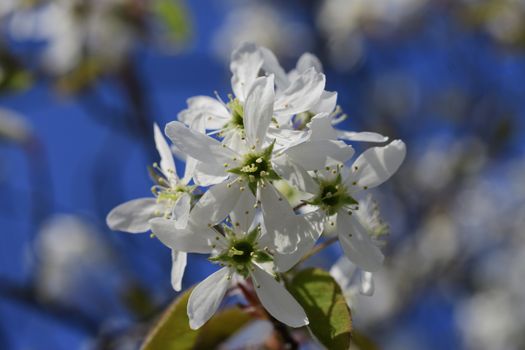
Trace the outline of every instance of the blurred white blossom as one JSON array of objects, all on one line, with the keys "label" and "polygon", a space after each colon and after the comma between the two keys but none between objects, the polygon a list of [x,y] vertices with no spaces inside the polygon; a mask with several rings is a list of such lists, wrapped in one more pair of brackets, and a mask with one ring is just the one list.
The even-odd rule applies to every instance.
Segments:
[{"label": "blurred white blossom", "polygon": [[28,141],[32,134],[32,128],[28,121],[24,117],[18,113],[14,111],[2,108],[0,108],[0,140],[5,139],[9,141],[18,143],[22,144]]},{"label": "blurred white blossom", "polygon": [[123,276],[116,266],[112,251],[96,229],[83,219],[73,215],[55,215],[44,223],[36,239],[35,245],[36,261],[36,285],[39,296],[45,300],[56,302],[81,308],[90,313],[112,314],[119,303],[115,292],[122,281]]},{"label": "blurred white blossom", "polygon": [[267,47],[281,57],[296,57],[302,52],[311,48],[312,44],[308,28],[300,22],[283,13],[282,9],[278,9],[267,3],[253,2],[248,2],[240,6],[236,7],[229,12],[222,25],[214,36],[212,45],[216,55],[225,61],[229,60],[231,52],[240,44],[247,41],[253,42]]},{"label": "blurred white blossom", "polygon": [[336,67],[342,70],[350,69],[360,60],[364,52],[364,41],[368,31],[387,31],[401,24],[420,10],[427,0],[354,0],[350,1],[344,0],[323,0],[317,19],[317,24],[327,40],[331,60]]}]

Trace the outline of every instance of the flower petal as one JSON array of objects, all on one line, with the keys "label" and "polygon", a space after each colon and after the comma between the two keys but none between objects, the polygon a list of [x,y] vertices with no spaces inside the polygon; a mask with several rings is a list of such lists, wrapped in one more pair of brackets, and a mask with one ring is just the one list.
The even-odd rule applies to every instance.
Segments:
[{"label": "flower petal", "polygon": [[295,251],[302,234],[299,216],[294,213],[293,209],[285,198],[270,184],[265,185],[267,186],[261,187],[259,191],[263,218],[269,244],[279,252],[284,253],[291,253]]},{"label": "flower petal", "polygon": [[332,123],[332,117],[327,113],[322,113],[315,115],[312,119],[309,124],[309,129],[311,130],[311,134],[310,139],[313,140],[335,140],[339,137],[337,131],[333,128]]},{"label": "flower petal", "polygon": [[229,269],[225,267],[215,272],[197,285],[191,294],[188,301],[187,310],[191,329],[198,329],[208,321],[218,309],[230,284],[229,276],[231,273]]},{"label": "flower petal", "polygon": [[197,167],[198,162],[197,160],[191,157],[186,157],[185,170],[183,178],[181,180],[184,185],[187,185],[192,179],[195,173],[196,165]]},{"label": "flower petal", "polygon": [[131,233],[140,233],[148,231],[150,228],[149,220],[155,217],[155,211],[159,208],[155,198],[141,198],[139,199],[135,199],[121,204],[113,209],[108,215],[106,219],[107,225],[113,230]]},{"label": "flower petal", "polygon": [[275,74],[275,80],[276,86],[280,89],[286,89],[290,83],[286,73],[284,69],[282,68],[273,52],[268,49],[264,47],[259,47],[259,49],[263,55],[264,61],[262,69],[268,74]]},{"label": "flower petal", "polygon": [[267,320],[255,320],[250,322],[245,326],[244,326],[225,341],[219,348],[219,350],[234,349],[265,349],[265,344],[272,335],[274,328],[271,322]]},{"label": "flower petal", "polygon": [[202,222],[202,225],[207,225],[212,226],[222,221],[230,213],[237,203],[241,195],[239,183],[230,184],[230,180],[217,184],[208,189],[195,205],[191,212],[190,216],[194,222]]},{"label": "flower petal", "polygon": [[293,252],[288,254],[282,254],[278,252],[274,252],[274,264],[278,272],[285,272],[289,270],[298,263],[305,254],[312,249],[320,236],[322,232],[316,224],[316,220],[312,220],[312,216],[319,216],[318,211],[304,215],[299,215],[297,223],[300,235],[300,239],[297,245],[297,249]]},{"label": "flower petal", "polygon": [[286,127],[280,126],[282,127],[276,128],[271,126],[268,128],[267,137],[272,140],[275,140],[275,147],[273,148],[280,150],[291,147],[295,145],[299,144],[308,140],[310,136],[310,132],[307,130],[296,130]]},{"label": "flower petal", "polygon": [[226,107],[218,100],[208,96],[196,96],[187,100],[188,108],[182,111],[178,115],[178,120],[189,126],[193,125],[193,124],[196,119],[202,119],[204,124],[205,129],[211,130],[220,129],[229,121],[230,117],[229,113]]},{"label": "flower petal", "polygon": [[306,71],[311,68],[313,68],[318,72],[322,73],[323,69],[321,61],[313,54],[307,52],[307,53],[302,54],[300,58],[298,60],[296,66],[296,70],[300,73],[302,73]]},{"label": "flower petal", "polygon": [[300,164],[306,170],[321,170],[328,164],[334,161],[344,163],[353,156],[354,152],[353,148],[341,141],[325,140],[313,140],[299,144],[288,149],[285,152],[294,163]]},{"label": "flower petal", "polygon": [[296,328],[309,324],[308,319],[302,307],[285,288],[285,287],[276,281],[274,277],[262,269],[255,265],[251,275],[256,286],[255,291],[261,302],[270,315],[289,326]]},{"label": "flower petal", "polygon": [[258,47],[252,43],[242,43],[237,49],[233,51],[231,58],[230,69],[232,73],[231,83],[233,91],[237,98],[244,102],[253,83],[256,79],[263,64],[263,56]]},{"label": "flower petal", "polygon": [[299,165],[295,163],[290,161],[289,157],[285,154],[279,156],[272,159],[272,166],[275,172],[284,179],[286,180],[293,186],[304,192],[311,193],[316,193],[319,187],[308,173]]},{"label": "flower petal", "polygon": [[221,165],[228,163],[236,156],[235,152],[223,145],[217,140],[212,138],[193,129],[188,128],[182,123],[174,120],[166,125],[165,133],[178,148],[184,153],[198,160],[203,162]]},{"label": "flower petal", "polygon": [[173,208],[173,213],[175,221],[175,228],[180,229],[186,227],[189,217],[191,202],[191,197],[188,193],[184,193],[176,202]]},{"label": "flower petal", "polygon": [[337,132],[339,138],[350,141],[363,142],[367,142],[380,143],[388,141],[388,137],[382,135],[377,133],[371,132],[354,132],[338,130]]},{"label": "flower petal", "polygon": [[216,244],[218,235],[215,231],[210,228],[201,226],[191,222],[183,229],[177,229],[173,220],[170,220],[162,218],[155,218],[150,221],[152,231],[161,242],[173,250],[185,252],[202,253],[210,253],[213,249],[212,245]]},{"label": "flower petal", "polygon": [[337,92],[323,91],[320,98],[316,104],[310,109],[311,112],[316,114],[319,113],[331,113],[335,110],[337,102]]},{"label": "flower petal", "polygon": [[374,286],[373,273],[366,271],[362,271],[361,274],[361,278],[360,293],[363,295],[370,296],[374,294],[375,287]]},{"label": "flower petal", "polygon": [[358,189],[365,188],[372,188],[381,184],[390,178],[397,170],[403,161],[406,153],[406,145],[400,140],[394,140],[389,145],[382,147],[375,147],[367,150],[357,158],[352,167],[352,172],[345,181],[347,185],[356,182],[354,188]]},{"label": "flower petal", "polygon": [[193,177],[194,183],[200,186],[206,187],[220,183],[224,182],[228,178],[229,174],[224,171],[224,167],[218,165],[214,163],[206,163],[197,161],[194,172]]},{"label": "flower petal", "polygon": [[255,210],[254,205],[256,201],[255,197],[250,190],[244,190],[241,194],[239,199],[233,210],[230,215],[231,220],[233,225],[243,232],[248,232],[249,229],[253,221],[255,214]]},{"label": "flower petal", "polygon": [[343,255],[333,264],[329,271],[331,276],[335,279],[342,289],[344,291],[352,287],[352,283],[354,280],[358,269],[356,265],[350,261],[347,257]]},{"label": "flower petal", "polygon": [[172,286],[175,291],[180,291],[182,288],[182,281],[187,261],[187,254],[184,252],[180,252],[172,250],[171,252],[172,258],[171,281]]},{"label": "flower petal", "polygon": [[366,230],[356,218],[344,212],[339,212],[337,215],[337,230],[340,244],[346,256],[358,266],[367,271],[373,272],[381,268],[384,258],[383,254],[380,250],[374,243]]},{"label": "flower petal", "polygon": [[274,91],[274,78],[272,74],[271,76],[257,78],[253,84],[247,97],[244,108],[244,125],[247,141],[249,145],[261,146],[263,142],[273,115]]},{"label": "flower petal", "polygon": [[171,150],[167,142],[159,128],[155,122],[154,127],[154,136],[156,147],[161,159],[160,162],[160,167],[166,176],[174,176],[177,180],[177,176],[175,164]]},{"label": "flower petal", "polygon": [[291,83],[289,87],[278,97],[275,103],[274,112],[279,121],[283,124],[283,118],[288,118],[295,114],[307,111],[318,101],[321,96],[325,86],[325,78],[324,74],[316,72],[314,68],[310,68]]}]

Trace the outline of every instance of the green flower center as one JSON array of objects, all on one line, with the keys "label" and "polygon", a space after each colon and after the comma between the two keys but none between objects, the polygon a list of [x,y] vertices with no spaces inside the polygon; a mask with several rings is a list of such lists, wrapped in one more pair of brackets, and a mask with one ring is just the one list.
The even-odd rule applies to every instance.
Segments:
[{"label": "green flower center", "polygon": [[188,186],[186,186],[178,185],[178,186],[170,188],[163,188],[157,191],[156,196],[157,196],[157,200],[158,202],[163,201],[176,201],[185,193],[190,193],[192,192],[192,188]]},{"label": "green flower center", "polygon": [[224,230],[229,238],[229,243],[227,248],[225,249],[218,255],[209,259],[209,260],[234,269],[238,273],[246,277],[249,275],[251,264],[254,262],[260,263],[273,261],[273,257],[265,250],[258,247],[257,242],[261,229],[257,228],[240,238],[235,235],[232,230],[224,226]]},{"label": "green flower center", "polygon": [[244,109],[238,99],[233,99],[228,103],[228,107],[231,113],[231,118],[226,127],[228,128],[229,127],[235,129],[244,130],[244,118],[243,120],[244,113]]},{"label": "green flower center", "polygon": [[277,180],[279,177],[272,168],[271,159],[274,144],[272,143],[270,146],[260,152],[255,152],[244,155],[243,161],[240,166],[233,168],[228,171],[241,177],[246,181],[254,194],[258,183],[264,180]]},{"label": "green flower center", "polygon": [[358,203],[353,197],[349,195],[345,187],[342,183],[341,175],[338,175],[335,179],[327,181],[328,180],[318,180],[320,190],[317,195],[311,200],[308,203],[312,205],[318,206],[325,211],[328,215],[332,215],[338,212],[342,208],[349,205],[357,205]]},{"label": "green flower center", "polygon": [[253,245],[249,242],[245,241],[241,241],[237,243],[230,247],[229,252],[233,261],[237,264],[245,264],[251,261],[253,252],[254,254],[254,249]]}]

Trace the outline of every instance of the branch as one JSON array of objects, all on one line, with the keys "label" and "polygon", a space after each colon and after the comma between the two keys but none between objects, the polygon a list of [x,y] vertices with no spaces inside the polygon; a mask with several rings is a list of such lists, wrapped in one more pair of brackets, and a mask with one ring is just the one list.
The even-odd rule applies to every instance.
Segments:
[{"label": "branch", "polygon": [[17,303],[27,306],[40,313],[50,317],[66,325],[76,327],[94,335],[98,334],[100,321],[95,318],[79,310],[54,302],[46,302],[40,299],[35,288],[31,286],[25,287],[19,285],[1,277],[0,282],[0,297],[11,300]]}]

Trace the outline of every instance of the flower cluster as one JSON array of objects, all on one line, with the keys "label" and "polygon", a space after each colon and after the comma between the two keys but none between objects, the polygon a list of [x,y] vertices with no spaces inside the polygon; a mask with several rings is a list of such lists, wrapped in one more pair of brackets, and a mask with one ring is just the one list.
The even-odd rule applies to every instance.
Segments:
[{"label": "flower cluster", "polygon": [[[193,289],[187,305],[191,328],[199,328],[214,314],[227,292],[233,287],[254,290],[261,304],[272,317],[294,328],[308,324],[308,319],[303,309],[284,286],[285,273],[295,266],[310,252],[324,232],[329,231],[337,237],[346,257],[365,272],[375,271],[382,265],[383,257],[372,231],[381,229],[360,203],[368,207],[367,201],[360,200],[362,193],[383,183],[397,171],[405,156],[405,144],[398,139],[382,146],[369,148],[351,163],[355,150],[345,141],[357,141],[385,143],[387,138],[376,133],[342,131],[334,126],[344,118],[336,104],[337,93],[325,90],[325,79],[319,59],[310,54],[304,54],[298,61],[295,69],[287,73],[270,50],[246,42],[233,52],[230,65],[233,94],[226,101],[206,96],[190,97],[187,108],[178,114],[178,120],[166,124],[165,133],[173,144],[171,149],[156,125],[155,138],[161,161],[153,166],[155,184],[152,198],[137,199],[118,206],[108,215],[107,222],[112,229],[134,233],[150,231],[173,252],[172,285],[179,291],[188,253],[209,254],[209,261],[222,267]],[[284,181],[302,193],[302,202],[294,208],[275,185]],[[177,176],[172,150],[186,158],[186,170],[182,179]]]}]

